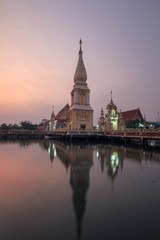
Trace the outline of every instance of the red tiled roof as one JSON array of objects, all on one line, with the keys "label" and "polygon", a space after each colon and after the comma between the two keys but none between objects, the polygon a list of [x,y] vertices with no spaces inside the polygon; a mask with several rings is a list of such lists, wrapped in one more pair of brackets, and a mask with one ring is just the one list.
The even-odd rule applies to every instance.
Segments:
[{"label": "red tiled roof", "polygon": [[139,108],[137,109],[131,110],[123,112],[122,113],[123,120],[125,123],[125,125],[128,121],[136,119],[143,119],[142,115]]},{"label": "red tiled roof", "polygon": [[66,104],[64,108],[61,110],[60,111],[56,116],[55,119],[59,121],[60,120],[61,121],[65,121],[67,118],[67,114],[69,110],[70,107],[69,104]]},{"label": "red tiled roof", "polygon": [[36,130],[44,130],[44,126],[37,126]]},{"label": "red tiled roof", "polygon": [[40,123],[41,124],[37,126],[36,130],[44,130],[49,123],[51,121],[49,120],[44,121],[46,122]]}]

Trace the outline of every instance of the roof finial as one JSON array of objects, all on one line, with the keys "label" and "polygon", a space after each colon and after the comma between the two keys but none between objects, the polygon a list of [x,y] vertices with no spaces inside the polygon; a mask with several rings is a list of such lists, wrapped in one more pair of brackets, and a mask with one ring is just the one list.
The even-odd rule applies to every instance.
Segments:
[{"label": "roof finial", "polygon": [[112,100],[112,89],[111,91],[111,102]]},{"label": "roof finial", "polygon": [[82,41],[80,37],[79,45],[80,43],[80,48],[79,53],[82,53],[81,45],[82,47]]}]

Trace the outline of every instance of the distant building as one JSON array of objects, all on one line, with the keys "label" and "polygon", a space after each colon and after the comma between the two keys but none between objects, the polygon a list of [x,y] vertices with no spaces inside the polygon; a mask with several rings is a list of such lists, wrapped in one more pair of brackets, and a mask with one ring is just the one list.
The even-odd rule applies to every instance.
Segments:
[{"label": "distant building", "polygon": [[101,115],[98,122],[99,129],[100,131],[111,130],[124,130],[126,127],[126,125],[129,121],[134,120],[144,121],[143,117],[139,108],[136,109],[123,112],[120,109],[120,112],[118,112],[117,107],[114,103],[112,97],[112,91],[111,94],[111,98],[110,102],[107,106],[106,111],[107,109],[107,113],[104,118],[104,115],[103,108],[101,111]]},{"label": "distant building", "polygon": [[56,123],[55,123],[56,125],[56,129],[67,128],[67,124],[69,120],[69,109],[70,107],[68,103],[59,111],[60,112],[56,115],[55,119]]},{"label": "distant building", "polygon": [[50,120],[44,119],[42,121],[37,127],[36,130],[41,131],[51,131],[51,132],[55,130],[56,129],[66,129],[67,127],[67,123],[69,120],[69,108],[70,108],[69,104],[66,104],[59,112],[55,117],[54,108],[52,111],[51,115]]},{"label": "distant building", "polygon": [[71,93],[71,106],[69,110],[69,117],[70,119],[68,123],[68,129],[73,130],[92,130],[93,128],[93,110],[90,105],[90,91],[88,87],[86,82],[87,80],[87,75],[82,56],[82,50],[81,48],[82,42],[80,39],[80,46],[78,63],[76,69],[74,77],[74,84],[73,89]]},{"label": "distant building", "polygon": [[135,120],[137,119],[142,120],[143,118],[143,117],[139,108],[137,109],[131,110],[123,112],[122,113],[122,117],[125,125],[126,125],[128,121]]},{"label": "distant building", "polygon": [[50,120],[45,119],[44,118],[38,126],[37,126],[36,130],[39,131],[49,131],[49,126]]},{"label": "distant building", "polygon": [[118,115],[117,106],[113,103],[112,94],[112,90],[111,92],[111,99],[109,105],[108,103],[106,110],[107,108],[106,121],[106,129],[109,130],[117,130],[118,128]]}]

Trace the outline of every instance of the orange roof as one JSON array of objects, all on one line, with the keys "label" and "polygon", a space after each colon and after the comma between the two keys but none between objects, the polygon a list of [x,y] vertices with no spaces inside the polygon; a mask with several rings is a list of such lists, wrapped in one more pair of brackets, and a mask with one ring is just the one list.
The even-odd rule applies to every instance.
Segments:
[{"label": "orange roof", "polygon": [[44,126],[37,126],[36,130],[44,130]]},{"label": "orange roof", "polygon": [[143,119],[142,115],[139,108],[137,109],[131,110],[123,112],[122,111],[122,116],[125,123],[125,125],[128,121],[136,119]]},{"label": "orange roof", "polygon": [[69,104],[66,104],[64,108],[61,110],[60,111],[56,116],[55,119],[59,121],[59,120],[62,121],[66,121],[67,117],[67,113],[68,113],[70,107]]}]

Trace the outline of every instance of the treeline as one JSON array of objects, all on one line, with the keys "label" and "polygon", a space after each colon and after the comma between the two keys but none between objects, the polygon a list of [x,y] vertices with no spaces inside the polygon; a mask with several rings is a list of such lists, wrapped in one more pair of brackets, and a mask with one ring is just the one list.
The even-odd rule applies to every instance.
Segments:
[{"label": "treeline", "polygon": [[35,130],[37,128],[38,124],[33,124],[32,122],[28,121],[21,121],[20,125],[16,124],[8,124],[4,123],[0,125],[0,130],[21,130],[19,129],[26,130]]}]

